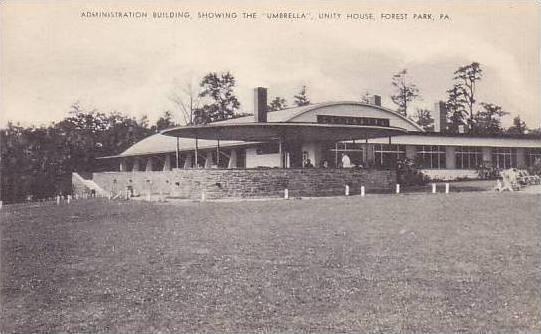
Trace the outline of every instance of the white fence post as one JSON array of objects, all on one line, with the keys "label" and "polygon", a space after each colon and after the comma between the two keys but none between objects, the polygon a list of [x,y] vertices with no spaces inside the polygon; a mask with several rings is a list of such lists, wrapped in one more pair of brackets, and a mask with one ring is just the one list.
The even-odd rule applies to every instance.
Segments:
[{"label": "white fence post", "polygon": [[445,193],[448,194],[450,189],[448,188],[450,188],[449,183],[445,183]]},{"label": "white fence post", "polygon": [[435,194],[436,192],[436,183],[432,183],[432,193]]},{"label": "white fence post", "polygon": [[289,192],[287,188],[285,188],[284,191],[284,199],[289,199]]},{"label": "white fence post", "polygon": [[396,184],[396,194],[399,194],[400,192],[400,184]]},{"label": "white fence post", "polygon": [[60,198],[61,200],[60,195],[57,195],[56,198],[56,204],[59,205],[60,205]]},{"label": "white fence post", "polygon": [[365,187],[363,186],[361,186],[361,197],[364,197],[365,195]]},{"label": "white fence post", "polygon": [[350,192],[349,184],[348,186],[346,183],[345,188],[345,196],[349,196]]},{"label": "white fence post", "polygon": [[70,204],[71,200],[72,195],[71,197],[71,195],[67,195],[67,204]]}]

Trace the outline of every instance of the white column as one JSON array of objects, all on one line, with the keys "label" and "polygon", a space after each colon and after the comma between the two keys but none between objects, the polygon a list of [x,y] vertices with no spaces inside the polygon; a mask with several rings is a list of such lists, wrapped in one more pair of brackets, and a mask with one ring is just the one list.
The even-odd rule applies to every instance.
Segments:
[{"label": "white column", "polygon": [[228,166],[228,168],[237,168],[237,151],[234,149],[232,149],[230,155]]},{"label": "white column", "polygon": [[164,171],[170,171],[171,169],[171,159],[170,154],[166,154],[163,170]]},{"label": "white column", "polygon": [[147,159],[145,171],[152,171],[153,169],[153,165],[152,158],[150,157]]},{"label": "white column", "polygon": [[214,164],[213,158],[212,156],[212,152],[207,152],[205,160],[205,163],[204,168],[209,169],[207,168],[211,168]]},{"label": "white column", "polygon": [[121,159],[119,166],[119,170],[122,172],[123,172],[127,171],[127,163],[126,159]]},{"label": "white column", "polygon": [[518,148],[516,149],[517,155],[517,167],[520,168],[525,168],[526,166],[526,150],[523,148]]},{"label": "white column", "polygon": [[485,161],[492,161],[492,148],[488,147],[483,147],[482,150],[482,160]]},{"label": "white column", "polygon": [[186,157],[184,164],[184,169],[189,169],[193,167],[193,156],[190,154],[189,153]]},{"label": "white column", "polygon": [[132,171],[139,171],[140,169],[140,160],[137,158],[136,158],[133,163]]},{"label": "white column", "polygon": [[446,154],[446,169],[456,169],[456,156],[455,158],[456,147],[452,146],[446,146],[445,150]]},{"label": "white column", "polygon": [[406,149],[405,153],[407,158],[410,159],[415,160],[416,156],[416,147],[413,145],[406,145]]}]

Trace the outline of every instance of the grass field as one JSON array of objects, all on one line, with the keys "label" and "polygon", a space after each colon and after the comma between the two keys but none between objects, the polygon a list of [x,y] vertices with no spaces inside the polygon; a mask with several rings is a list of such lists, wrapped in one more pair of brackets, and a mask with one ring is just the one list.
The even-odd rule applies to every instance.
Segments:
[{"label": "grass field", "polygon": [[364,197],[232,202],[177,203],[109,202],[98,200],[78,201],[70,205],[6,206],[1,210],[1,332],[292,332],[434,333],[541,332],[541,216],[540,195],[477,193],[459,193],[446,195],[377,195]]}]

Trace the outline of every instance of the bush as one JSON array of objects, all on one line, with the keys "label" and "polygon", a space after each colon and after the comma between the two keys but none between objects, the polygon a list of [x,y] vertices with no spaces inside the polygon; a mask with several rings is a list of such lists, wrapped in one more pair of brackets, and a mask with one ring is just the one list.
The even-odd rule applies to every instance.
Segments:
[{"label": "bush", "polygon": [[429,181],[429,177],[425,175],[420,171],[418,170],[414,160],[405,158],[407,159],[397,160],[397,171],[398,183],[399,183],[405,186],[417,186],[426,185]]},{"label": "bush", "polygon": [[500,171],[495,167],[493,165],[491,161],[483,161],[479,167],[477,168],[477,172],[479,176],[480,179],[487,180],[496,179],[500,177]]}]

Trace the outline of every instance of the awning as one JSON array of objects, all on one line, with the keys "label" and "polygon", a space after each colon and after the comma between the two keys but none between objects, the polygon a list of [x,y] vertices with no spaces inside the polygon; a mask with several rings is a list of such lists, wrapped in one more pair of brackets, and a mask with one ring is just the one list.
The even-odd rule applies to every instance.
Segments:
[{"label": "awning", "polygon": [[407,133],[407,130],[395,127],[379,126],[353,125],[287,122],[281,122],[279,123],[248,123],[212,124],[179,127],[162,131],[161,133],[165,135],[184,138],[192,138],[222,140],[265,141],[275,140],[281,138],[285,140],[318,141],[333,141],[367,139],[371,138],[395,136]]}]

